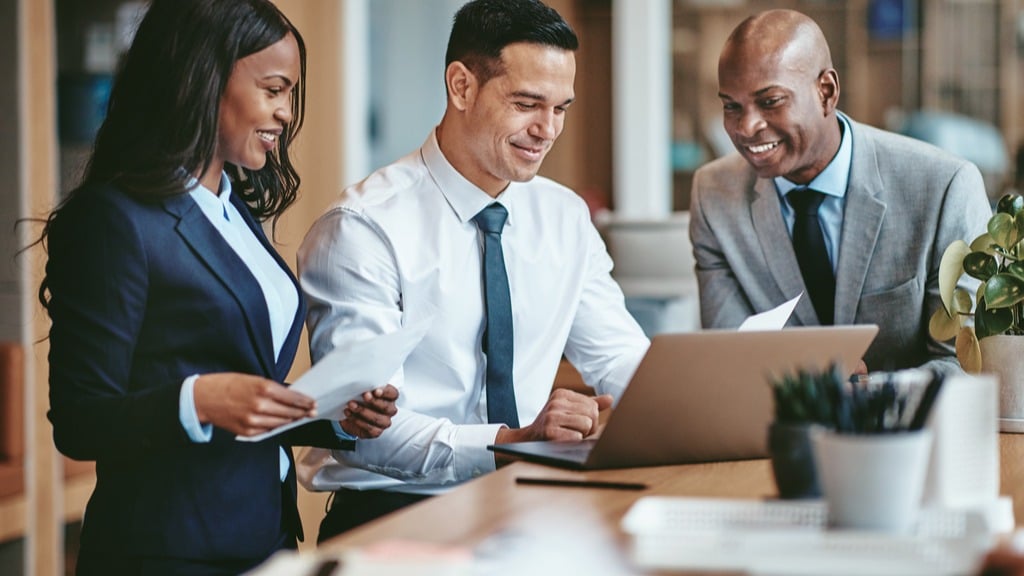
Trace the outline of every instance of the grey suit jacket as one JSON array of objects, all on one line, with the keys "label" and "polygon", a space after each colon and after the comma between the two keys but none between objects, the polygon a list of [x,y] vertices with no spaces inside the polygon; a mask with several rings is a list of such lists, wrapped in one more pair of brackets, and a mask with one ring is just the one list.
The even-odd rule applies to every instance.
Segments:
[{"label": "grey suit jacket", "polygon": [[[922,142],[850,121],[853,140],[852,161],[837,263],[835,309],[835,324],[878,324],[881,330],[864,358],[869,370],[891,370],[928,364],[945,371],[957,366],[952,345],[935,341],[927,334],[930,315],[941,306],[937,272],[944,249],[957,238],[970,242],[985,230],[991,211],[979,170],[973,164]],[[700,167],[693,179],[690,228],[700,292],[702,323],[705,328],[735,328],[749,315],[770,309],[806,290],[783,217],[773,180],[759,178],[738,152]],[[798,304],[788,325],[816,325],[820,323],[806,295]],[[978,285],[962,281],[972,294]]]}]

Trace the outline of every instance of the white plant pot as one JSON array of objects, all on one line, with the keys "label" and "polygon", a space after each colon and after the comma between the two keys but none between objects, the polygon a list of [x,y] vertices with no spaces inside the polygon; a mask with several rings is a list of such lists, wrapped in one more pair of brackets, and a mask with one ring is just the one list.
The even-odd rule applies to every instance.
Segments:
[{"label": "white plant pot", "polygon": [[1024,419],[1024,336],[996,335],[979,340],[982,359],[982,372],[997,374],[999,380],[999,418],[1019,420]]},{"label": "white plant pot", "polygon": [[828,504],[830,525],[838,528],[906,533],[914,526],[921,503],[925,479],[928,467],[932,435],[929,430],[869,435],[846,435],[816,428],[811,434],[818,474],[825,500]]}]

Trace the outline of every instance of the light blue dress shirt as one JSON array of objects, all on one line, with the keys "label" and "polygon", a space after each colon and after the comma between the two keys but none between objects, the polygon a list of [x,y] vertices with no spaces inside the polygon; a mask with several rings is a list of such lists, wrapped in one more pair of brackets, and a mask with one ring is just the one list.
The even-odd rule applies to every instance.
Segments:
[{"label": "light blue dress shirt", "polygon": [[[845,196],[848,184],[852,157],[852,136],[847,118],[841,113],[837,113],[842,132],[841,145],[836,155],[823,171],[809,183],[806,187],[822,193],[826,196],[819,209],[819,218],[832,268],[834,274],[837,268],[839,244],[840,243],[845,205]],[[790,205],[787,196],[790,191],[801,186],[782,177],[775,177],[774,182],[780,199],[781,213],[791,237],[795,218],[794,211]]]},{"label": "light blue dress shirt", "polygon": [[[231,188],[230,180],[222,172],[219,195],[191,180],[188,185],[197,184],[189,193],[208,220],[243,262],[258,282],[266,302],[271,328],[274,354],[276,359],[289,332],[299,304],[299,297],[295,286],[289,277],[248,226],[242,216],[230,202]],[[204,443],[212,440],[212,424],[201,425],[196,412],[194,400],[194,384],[200,375],[192,375],[184,381],[180,395],[179,408],[179,418],[188,436],[193,442]],[[289,467],[289,460],[282,446],[280,454],[280,474],[282,482],[286,478]]]}]

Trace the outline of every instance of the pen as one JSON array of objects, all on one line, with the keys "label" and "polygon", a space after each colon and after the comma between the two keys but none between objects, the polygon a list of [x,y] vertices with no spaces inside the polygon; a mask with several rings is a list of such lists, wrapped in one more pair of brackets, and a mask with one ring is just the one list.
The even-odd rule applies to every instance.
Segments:
[{"label": "pen", "polygon": [[589,480],[577,480],[548,478],[516,477],[516,484],[551,486],[593,488],[629,490],[643,490],[647,488],[646,484],[639,483]]}]

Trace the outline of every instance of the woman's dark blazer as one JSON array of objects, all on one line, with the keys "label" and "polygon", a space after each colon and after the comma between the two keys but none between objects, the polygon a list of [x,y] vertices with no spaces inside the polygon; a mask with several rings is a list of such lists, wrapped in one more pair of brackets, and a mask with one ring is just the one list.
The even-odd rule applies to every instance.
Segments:
[{"label": "woman's dark blazer", "polygon": [[[179,421],[179,394],[183,380],[193,374],[230,371],[256,374],[283,383],[295,355],[306,308],[302,300],[279,356],[275,361],[267,307],[259,284],[188,194],[145,204],[110,186],[94,186],[79,192],[54,219],[48,239],[49,259],[46,267],[52,323],[49,354],[51,419],[57,449],[73,459],[97,461],[97,484],[86,510],[81,541],[83,555],[111,558],[145,556],[206,560],[263,559],[292,537],[302,535],[295,504],[294,462],[285,484],[280,481],[279,445],[296,443],[343,448],[326,420],[298,428],[295,433],[257,443],[238,442],[230,432],[215,428],[212,443],[191,443]],[[231,200],[258,238],[284,269],[289,270],[236,194]]]}]

